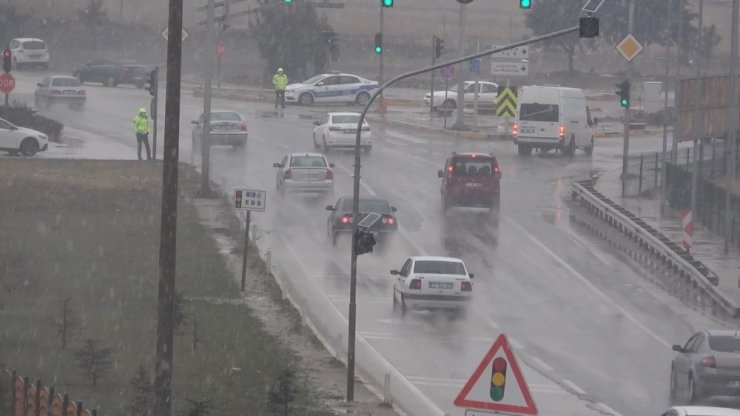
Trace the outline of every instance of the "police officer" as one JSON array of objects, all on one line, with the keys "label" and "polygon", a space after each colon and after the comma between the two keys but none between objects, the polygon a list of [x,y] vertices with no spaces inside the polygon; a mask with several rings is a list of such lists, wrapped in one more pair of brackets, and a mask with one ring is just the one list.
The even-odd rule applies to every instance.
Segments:
[{"label": "police officer", "polygon": [[150,147],[148,138],[149,128],[149,123],[147,113],[145,108],[140,108],[138,114],[133,120],[134,128],[136,134],[138,146],[138,159],[142,160],[141,152],[142,148],[142,143],[145,145],[147,160],[151,160]]},{"label": "police officer", "polygon": [[277,109],[279,103],[284,110],[285,106],[285,89],[288,84],[288,77],[284,72],[283,68],[278,68],[277,72],[273,78],[273,83],[275,90],[276,94],[275,109]]}]

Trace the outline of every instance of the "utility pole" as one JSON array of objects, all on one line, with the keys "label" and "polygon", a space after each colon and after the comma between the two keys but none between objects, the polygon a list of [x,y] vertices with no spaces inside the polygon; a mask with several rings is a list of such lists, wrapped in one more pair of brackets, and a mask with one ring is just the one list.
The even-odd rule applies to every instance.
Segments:
[{"label": "utility pole", "polygon": [[158,416],[171,416],[171,387],[172,383],[175,291],[178,184],[179,143],[182,36],[183,0],[169,0],[169,13],[168,30],[173,35],[168,37],[167,56],[167,66],[164,143],[163,147],[162,194],[159,263],[158,310],[154,389],[155,397],[154,414]]},{"label": "utility pole", "polygon": [[208,0],[207,13],[207,37],[205,49],[204,92],[203,117],[201,140],[201,153],[202,159],[201,186],[199,196],[207,199],[213,195],[210,187],[210,129],[212,81],[212,70],[213,72],[212,56],[214,48],[214,37],[213,30],[214,28],[215,0]]},{"label": "utility pole", "polygon": [[[383,68],[385,49],[385,45],[383,45],[383,49],[379,55],[379,78],[378,85],[382,85],[384,77],[384,68]],[[379,32],[381,35],[382,40],[384,36],[384,8],[382,3],[380,3],[379,26]],[[383,98],[382,92],[379,98],[382,104]]]},{"label": "utility pole", "polygon": [[[678,23],[678,38],[676,41],[676,73],[675,80],[674,103],[674,110],[678,111],[679,95],[680,74],[682,45],[683,23],[684,18],[683,13],[685,5],[685,0],[679,0]],[[676,164],[678,156],[678,138],[676,126],[674,124],[672,139],[671,159],[671,163]]]},{"label": "utility pole", "polygon": [[737,151],[737,131],[738,127],[737,108],[737,95],[736,86],[737,70],[738,12],[739,0],[733,0],[732,9],[731,44],[730,67],[729,73],[730,81],[730,93],[727,118],[728,122],[727,144],[730,148],[729,168],[727,174],[727,184],[725,192],[725,236],[724,253],[728,254],[733,222],[733,215],[730,214],[731,209],[731,187],[735,180],[735,175]]},{"label": "utility pole", "polygon": [[[456,105],[457,103],[457,117],[452,129],[465,130],[464,109],[465,99],[464,95],[466,72],[464,62],[458,65],[458,83]],[[460,2],[459,8],[458,37],[458,56],[465,56],[465,35],[466,5]]]},{"label": "utility pole", "polygon": [[[623,150],[622,188],[622,196],[626,196],[626,189],[628,181],[629,159],[629,145],[631,121],[631,99],[629,99],[625,108],[624,127]],[[632,34],[634,26],[634,0],[628,0],[629,4],[628,9],[628,33]],[[627,61],[626,75],[627,81],[631,88],[631,82],[633,65],[631,60]]]},{"label": "utility pole", "polygon": [[668,89],[670,74],[670,45],[672,41],[672,0],[668,0],[667,32],[671,38],[666,42],[665,73],[663,84],[664,94],[663,134],[662,147],[661,178],[661,198],[660,211],[662,215],[665,206],[667,185],[666,177],[667,173],[667,147],[668,127],[669,121],[672,117],[668,111]]},{"label": "utility pole", "polygon": [[[693,125],[694,129],[693,146],[692,172],[691,191],[691,199],[690,206],[692,222],[697,216],[697,189],[699,173],[699,150],[701,146],[700,140],[703,134],[703,113],[700,117],[700,109],[704,107],[703,99],[704,95],[702,88],[704,83],[699,81],[702,73],[702,59],[701,54],[703,34],[703,12],[704,0],[699,0],[699,31],[698,46],[695,51],[696,67],[696,80],[694,94],[694,120]],[[702,103],[698,97],[701,97]]]},{"label": "utility pole", "polygon": [[[430,110],[430,119],[433,118],[434,98],[434,91],[435,71],[431,71],[430,97],[429,112]],[[436,61],[437,41],[437,36],[433,34],[432,41],[432,65],[433,67]]]}]

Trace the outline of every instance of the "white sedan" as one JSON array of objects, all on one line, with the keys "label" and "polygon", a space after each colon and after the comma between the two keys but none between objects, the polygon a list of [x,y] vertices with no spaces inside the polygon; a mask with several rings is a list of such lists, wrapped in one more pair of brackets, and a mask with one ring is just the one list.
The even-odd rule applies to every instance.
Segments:
[{"label": "white sedan", "polygon": [[[425,103],[428,107],[431,104],[433,108],[443,108],[447,110],[455,109],[457,105],[457,84],[446,91],[434,91],[434,103],[431,102],[431,93],[427,93],[424,98]],[[478,81],[478,103],[479,109],[490,109],[494,108],[496,99],[498,92],[498,84],[486,81]],[[469,107],[473,105],[476,88],[475,87],[475,81],[465,81],[464,95],[465,105]]]},{"label": "white sedan", "polygon": [[[357,127],[361,116],[359,113],[345,112],[330,112],[321,120],[314,123],[316,126],[313,133],[313,144],[314,148],[322,148],[325,152],[331,149],[354,149],[356,142]],[[361,130],[361,148],[367,152],[372,149],[371,130],[369,124],[364,119]]]},{"label": "white sedan", "polygon": [[439,309],[452,310],[461,315],[465,314],[467,304],[472,300],[473,283],[472,282],[473,274],[468,272],[462,260],[457,258],[426,256],[414,256],[408,258],[400,270],[391,270],[391,275],[397,276],[393,288],[393,311],[405,315],[408,309]]},{"label": "white sedan", "polygon": [[662,413],[662,416],[740,416],[740,410],[732,408],[728,408],[704,406],[674,406]]},{"label": "white sedan", "polygon": [[334,174],[333,170],[334,164],[328,162],[325,156],[320,153],[293,153],[285,156],[281,162],[273,164],[273,167],[278,168],[276,175],[276,188],[282,196],[287,191],[292,192],[315,193],[323,193],[327,194],[333,192],[334,184]]},{"label": "white sedan", "polygon": [[365,106],[370,99],[372,91],[378,88],[378,82],[369,80],[352,74],[341,73],[320,74],[300,83],[296,83],[287,85],[285,93],[285,99],[287,103],[297,103],[303,105],[311,105],[315,103],[336,102],[356,103]]},{"label": "white sedan", "polygon": [[0,150],[8,152],[11,155],[21,154],[28,157],[34,156],[38,151],[46,151],[48,147],[48,137],[44,134],[34,130],[16,126],[4,119],[0,119]]}]

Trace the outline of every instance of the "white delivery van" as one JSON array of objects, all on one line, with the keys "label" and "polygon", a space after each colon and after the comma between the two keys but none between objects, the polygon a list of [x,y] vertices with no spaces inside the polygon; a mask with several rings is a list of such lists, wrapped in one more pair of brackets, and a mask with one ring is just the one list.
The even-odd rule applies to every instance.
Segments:
[{"label": "white delivery van", "polygon": [[563,155],[574,156],[576,148],[583,149],[588,156],[592,154],[594,143],[590,120],[584,94],[581,89],[556,86],[524,86],[519,94],[515,122],[512,133],[520,155],[530,155],[533,149],[537,149],[543,152],[553,149],[560,150]]}]

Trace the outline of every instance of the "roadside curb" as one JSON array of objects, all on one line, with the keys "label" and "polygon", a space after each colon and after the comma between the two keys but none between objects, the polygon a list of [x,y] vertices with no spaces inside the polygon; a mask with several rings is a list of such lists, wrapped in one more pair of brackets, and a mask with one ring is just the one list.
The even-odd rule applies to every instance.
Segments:
[{"label": "roadside curb", "polygon": [[[630,135],[634,137],[646,136],[659,133],[662,130],[659,128],[649,128],[651,129],[631,130]],[[593,134],[593,138],[618,137],[623,136],[624,133],[621,131],[607,131],[609,132],[602,131],[598,131]]]},{"label": "roadside curb", "polygon": [[366,116],[368,120],[373,122],[391,126],[406,127],[427,131],[447,134],[469,140],[509,140],[512,138],[508,135],[503,134],[490,134],[480,131],[458,131],[435,127],[425,125],[411,122],[404,121],[385,118],[375,115],[371,116]]}]

